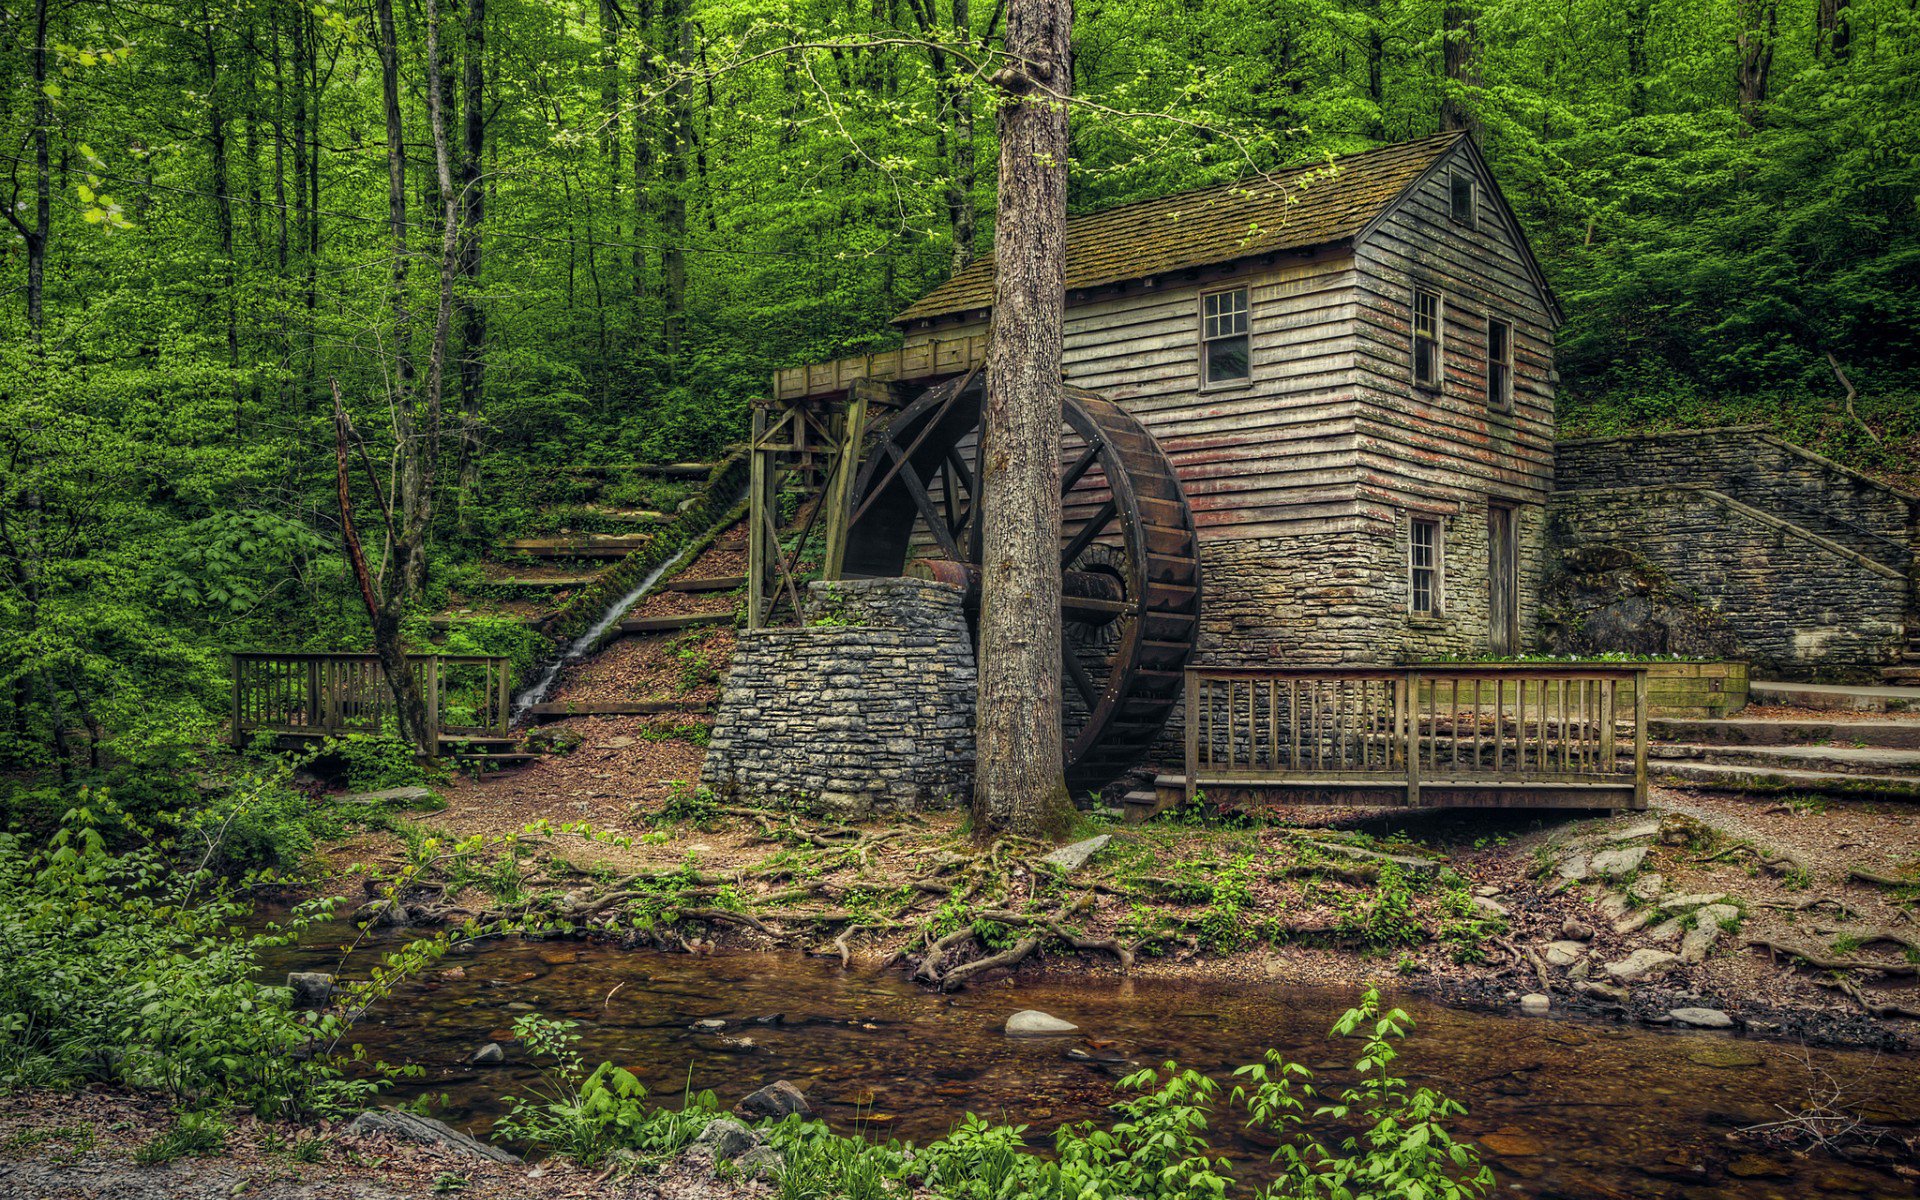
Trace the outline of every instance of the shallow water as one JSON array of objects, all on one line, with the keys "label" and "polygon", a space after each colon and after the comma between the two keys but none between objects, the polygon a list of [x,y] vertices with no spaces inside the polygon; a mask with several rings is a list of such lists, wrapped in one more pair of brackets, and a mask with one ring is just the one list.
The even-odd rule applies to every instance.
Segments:
[{"label": "shallow water", "polygon": [[[697,957],[565,942],[505,942],[446,957],[435,972],[459,965],[467,978],[415,982],[369,1013],[353,1037],[377,1056],[426,1068],[395,1094],[448,1096],[437,1114],[463,1128],[484,1129],[500,1110],[499,1099],[536,1078],[507,1039],[516,1016],[532,1010],[579,1021],[587,1063],[608,1059],[635,1072],[658,1097],[677,1097],[687,1084],[716,1091],[725,1104],[774,1079],[792,1079],[835,1127],[923,1142],[939,1135],[967,1111],[1028,1126],[1037,1143],[1060,1123],[1098,1115],[1113,1098],[1111,1074],[1064,1056],[1090,1039],[1141,1065],[1173,1060],[1220,1075],[1273,1047],[1314,1068],[1322,1083],[1346,1082],[1353,1046],[1328,1039],[1327,1028],[1357,997],[1347,990],[1062,976],[1004,982],[945,997],[927,993],[891,973],[839,969],[837,961],[782,953],[726,953]],[[1816,1071],[1829,1072],[1874,1119],[1909,1136],[1920,1123],[1920,1066],[1912,1057],[1816,1050],[1704,1032],[1673,1033],[1568,1020],[1497,1016],[1400,998],[1418,1022],[1398,1067],[1410,1080],[1442,1089],[1471,1108],[1455,1129],[1503,1152],[1487,1154],[1506,1195],[1541,1197],[1710,1197],[1912,1196],[1915,1185],[1888,1169],[1761,1150],[1726,1136],[1737,1127],[1780,1118],[1776,1103],[1798,1110]],[[1081,1037],[1010,1040],[999,1032],[1008,1013],[1039,1008],[1081,1025]],[[274,969],[332,969],[340,954],[317,946],[283,956]],[[715,1017],[757,1045],[744,1054],[690,1025]],[[460,1062],[489,1039],[508,1047],[508,1066],[470,1069]],[[1243,1174],[1265,1153],[1242,1142]],[[778,1014],[779,1024],[747,1025]]]}]

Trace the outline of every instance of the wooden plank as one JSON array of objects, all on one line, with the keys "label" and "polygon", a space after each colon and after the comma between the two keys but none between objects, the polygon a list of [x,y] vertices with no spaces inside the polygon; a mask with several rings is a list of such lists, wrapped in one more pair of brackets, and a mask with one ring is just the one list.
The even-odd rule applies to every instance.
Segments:
[{"label": "wooden plank", "polygon": [[649,618],[631,618],[620,621],[616,627],[621,634],[643,634],[676,631],[691,628],[727,624],[731,624],[733,616],[732,612],[704,614],[687,614]]}]

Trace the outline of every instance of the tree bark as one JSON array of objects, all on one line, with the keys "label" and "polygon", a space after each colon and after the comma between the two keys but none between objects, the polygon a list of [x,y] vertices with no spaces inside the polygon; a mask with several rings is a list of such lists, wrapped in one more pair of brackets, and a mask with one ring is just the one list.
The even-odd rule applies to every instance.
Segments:
[{"label": "tree bark", "polygon": [[692,130],[690,66],[693,30],[687,11],[687,0],[664,0],[662,7],[663,36],[672,47],[671,62],[672,77],[667,90],[667,131],[664,162],[662,233],[663,237],[664,329],[665,348],[675,383],[680,379],[679,360],[685,325],[686,271],[684,244],[686,239],[688,162]]},{"label": "tree bark", "polygon": [[44,277],[51,222],[50,148],[51,106],[46,92],[48,56],[49,0],[36,0],[34,12],[34,38],[31,54],[32,95],[30,140],[33,154],[34,178],[34,222],[30,226],[19,216],[17,203],[6,205],[6,216],[25,243],[27,264],[26,299],[30,339],[36,348],[43,343],[44,309]]},{"label": "tree bark", "polygon": [[1849,0],[1818,0],[1816,15],[1816,51],[1837,62],[1844,61],[1849,57],[1851,36],[1849,9]]},{"label": "tree bark", "polygon": [[459,175],[461,224],[460,275],[463,287],[460,297],[460,440],[457,478],[463,514],[476,498],[479,484],[478,463],[482,447],[479,434],[484,402],[488,313],[480,296],[483,246],[482,235],[485,212],[485,190],[482,179],[485,144],[485,0],[468,0],[465,39],[463,150]]},{"label": "tree bark", "polygon": [[1447,0],[1443,8],[1443,68],[1446,80],[1440,112],[1440,123],[1443,130],[1477,130],[1478,124],[1466,102],[1465,92],[1480,85],[1480,50],[1478,28],[1478,6],[1470,0]]},{"label": "tree bark", "polygon": [[1012,0],[1007,9],[1006,52],[1012,63],[995,78],[1008,95],[997,117],[1000,146],[996,273],[983,430],[982,578],[976,784],[972,811],[981,837],[1000,831],[1036,838],[1056,838],[1068,829],[1074,813],[1064,780],[1061,721],[1060,523],[1059,462],[1062,422],[1066,195],[1069,124],[1063,96],[1068,89],[1072,0]]},{"label": "tree bark", "polygon": [[1739,112],[1748,130],[1758,130],[1764,123],[1774,39],[1777,32],[1777,0],[1736,0],[1737,33],[1735,38],[1736,52],[1736,77]]}]

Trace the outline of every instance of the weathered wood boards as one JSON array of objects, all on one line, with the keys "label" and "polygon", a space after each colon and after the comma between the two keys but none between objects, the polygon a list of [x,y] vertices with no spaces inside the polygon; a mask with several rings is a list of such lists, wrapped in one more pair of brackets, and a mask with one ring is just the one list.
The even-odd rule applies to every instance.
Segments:
[{"label": "weathered wood boards", "polygon": [[[380,734],[393,732],[393,697],[376,655],[343,653],[239,653],[232,654],[231,737],[236,746],[245,746],[252,735],[263,732],[282,738],[316,740],[353,734]],[[503,656],[409,655],[409,667],[418,677],[437,751],[441,744],[510,741],[511,660]]]},{"label": "weathered wood boards", "polygon": [[1579,664],[1568,668],[1488,664],[1397,668],[1199,668],[1187,670],[1184,770],[1177,783],[1189,799],[1199,793],[1300,803],[1386,803],[1409,806],[1645,808],[1647,676],[1644,667]]}]

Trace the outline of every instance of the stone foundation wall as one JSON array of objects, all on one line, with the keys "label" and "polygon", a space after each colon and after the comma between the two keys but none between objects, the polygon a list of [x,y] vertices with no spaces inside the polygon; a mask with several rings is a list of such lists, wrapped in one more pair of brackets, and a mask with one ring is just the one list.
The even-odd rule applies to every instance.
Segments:
[{"label": "stone foundation wall", "polygon": [[[1393,520],[1366,521],[1349,530],[1288,537],[1201,542],[1203,584],[1202,631],[1197,664],[1382,665],[1443,655],[1484,655],[1489,650],[1488,517],[1484,500],[1441,515],[1443,578],[1440,612],[1428,616],[1409,613],[1411,515],[1402,512]],[[1526,505],[1517,507],[1519,634],[1522,649],[1535,642],[1540,591],[1548,560],[1545,506]]]},{"label": "stone foundation wall", "polygon": [[977,676],[961,589],[927,581],[902,578],[811,584],[809,611],[828,614],[823,624],[742,632],[727,679],[700,781],[724,799],[756,802],[801,800],[848,818],[965,803],[970,794],[974,756],[972,728]]},{"label": "stone foundation wall", "polygon": [[1912,568],[1914,534],[1920,523],[1920,501],[1784,440],[1759,427],[1744,426],[1562,441],[1557,446],[1556,487],[1563,492],[1691,484],[1703,485],[1819,535],[1905,574]]},{"label": "stone foundation wall", "polygon": [[1737,655],[1772,677],[1797,678],[1865,673],[1898,660],[1903,641],[1909,582],[1902,573],[1796,524],[1732,498],[1706,485],[1676,485],[1561,492],[1552,499],[1552,540],[1573,558],[1609,550],[1646,564],[1725,632]]}]

